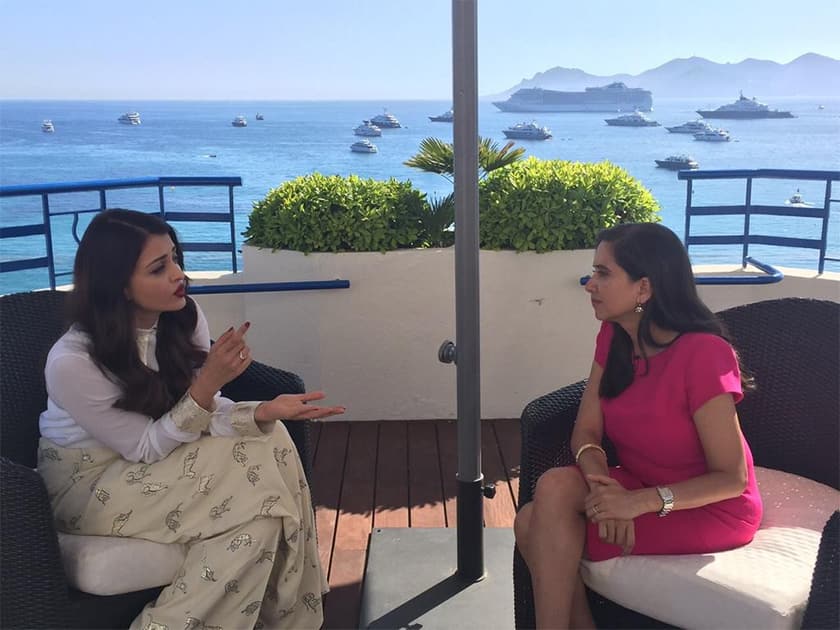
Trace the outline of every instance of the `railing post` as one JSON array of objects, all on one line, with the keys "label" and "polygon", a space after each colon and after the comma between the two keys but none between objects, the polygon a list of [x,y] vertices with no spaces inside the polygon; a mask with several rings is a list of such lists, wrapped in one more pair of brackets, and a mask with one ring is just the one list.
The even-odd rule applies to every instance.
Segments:
[{"label": "railing post", "polygon": [[692,210],[693,180],[689,177],[687,180],[686,196],[685,219],[684,239],[686,250],[687,252],[689,248],[690,221]]},{"label": "railing post", "polygon": [[828,226],[830,213],[831,195],[832,186],[830,178],[826,178],[826,185],[823,210],[824,214],[821,235],[821,245],[819,253],[818,273],[822,274],[824,270],[824,265],[826,256],[828,232]]},{"label": "railing post", "polygon": [[54,260],[51,230],[48,193],[42,194],[42,210],[45,234],[46,249],[48,264],[48,271],[50,288],[54,290],[56,286]]},{"label": "railing post", "polygon": [[746,182],[746,190],[744,216],[744,241],[742,245],[742,267],[745,268],[747,264],[747,258],[749,255],[750,215],[751,207],[752,177],[747,177]]},{"label": "railing post", "polygon": [[234,199],[233,186],[228,186],[229,194],[230,231],[230,235],[232,247],[231,256],[233,273],[237,273],[236,250],[235,216],[234,213]]}]

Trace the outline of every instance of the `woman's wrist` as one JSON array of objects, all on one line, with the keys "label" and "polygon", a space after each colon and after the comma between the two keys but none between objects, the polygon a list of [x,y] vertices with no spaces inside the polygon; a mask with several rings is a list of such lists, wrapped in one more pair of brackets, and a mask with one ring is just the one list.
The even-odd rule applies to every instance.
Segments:
[{"label": "woman's wrist", "polygon": [[635,491],[638,497],[639,502],[643,509],[642,513],[659,513],[663,506],[663,503],[661,498],[655,487],[648,488],[643,488]]}]

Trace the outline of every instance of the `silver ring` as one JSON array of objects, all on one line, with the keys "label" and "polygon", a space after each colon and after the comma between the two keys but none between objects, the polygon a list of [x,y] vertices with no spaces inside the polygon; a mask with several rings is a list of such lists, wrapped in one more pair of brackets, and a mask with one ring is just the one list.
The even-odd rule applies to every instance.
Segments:
[{"label": "silver ring", "polygon": [[240,351],[238,357],[239,355],[240,360],[244,361],[247,358],[245,353],[244,351]]}]

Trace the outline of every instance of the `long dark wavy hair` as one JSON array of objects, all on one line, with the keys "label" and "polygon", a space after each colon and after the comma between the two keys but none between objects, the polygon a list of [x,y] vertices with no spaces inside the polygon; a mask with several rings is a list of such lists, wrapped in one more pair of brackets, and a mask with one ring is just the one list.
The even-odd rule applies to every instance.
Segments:
[{"label": "long dark wavy hair", "polygon": [[[652,325],[680,334],[690,332],[710,333],[731,341],[722,323],[702,301],[698,294],[690,261],[686,250],[679,238],[670,229],[655,223],[621,224],[602,231],[596,239],[596,245],[605,242],[610,243],[615,261],[634,281],[647,277],[650,283],[652,296],[646,304],[638,328],[639,345],[646,368],[648,359],[645,347],[661,348],[670,345],[656,342],[652,334]],[[614,333],[599,390],[600,397],[614,398],[626,389],[634,380],[633,342],[628,334],[620,325],[612,323]],[[746,390],[754,388],[753,379],[741,368],[742,387]]]},{"label": "long dark wavy hair", "polygon": [[203,364],[207,353],[193,345],[192,338],[197,320],[196,304],[188,297],[185,307],[179,311],[161,313],[157,326],[156,358],[160,370],[156,372],[143,364],[139,355],[133,305],[126,295],[126,289],[149,235],[168,235],[174,243],[178,262],[183,267],[183,253],[174,229],[159,217],[131,210],[109,209],[97,214],[86,230],[76,254],[74,266],[74,287],[69,299],[69,318],[90,336],[90,356],[106,376],[122,388],[122,397],[115,403],[116,407],[158,418],[172,408],[190,386],[194,369]]}]

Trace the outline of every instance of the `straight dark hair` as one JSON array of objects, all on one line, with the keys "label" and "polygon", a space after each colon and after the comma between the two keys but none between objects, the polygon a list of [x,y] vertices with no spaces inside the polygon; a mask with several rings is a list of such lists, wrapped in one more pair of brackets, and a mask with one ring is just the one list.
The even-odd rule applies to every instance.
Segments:
[{"label": "straight dark hair", "polygon": [[[652,325],[678,333],[697,332],[710,333],[730,341],[723,324],[699,297],[689,257],[681,241],[670,229],[655,223],[619,224],[603,231],[597,236],[596,245],[610,243],[615,261],[634,282],[644,277],[649,279],[652,296],[645,305],[638,328],[638,343],[646,369],[648,359],[644,347],[662,348],[671,344],[657,343],[652,334]],[[607,398],[615,398],[632,384],[635,374],[633,362],[633,341],[620,325],[612,323],[614,332],[598,395]],[[753,379],[741,368],[741,379],[745,391],[754,388]]]},{"label": "straight dark hair", "polygon": [[76,254],[74,266],[74,287],[69,298],[69,318],[90,336],[89,354],[104,374],[122,388],[122,397],[115,403],[116,407],[158,418],[170,410],[190,387],[194,370],[202,365],[207,353],[193,344],[192,338],[197,320],[196,304],[188,297],[185,307],[179,311],[161,313],[156,330],[156,356],[159,368],[157,372],[144,365],[139,355],[133,305],[126,295],[126,290],[149,235],[168,235],[174,243],[178,263],[183,269],[183,253],[174,229],[157,216],[126,209],[110,209],[97,214],[85,232]]}]

